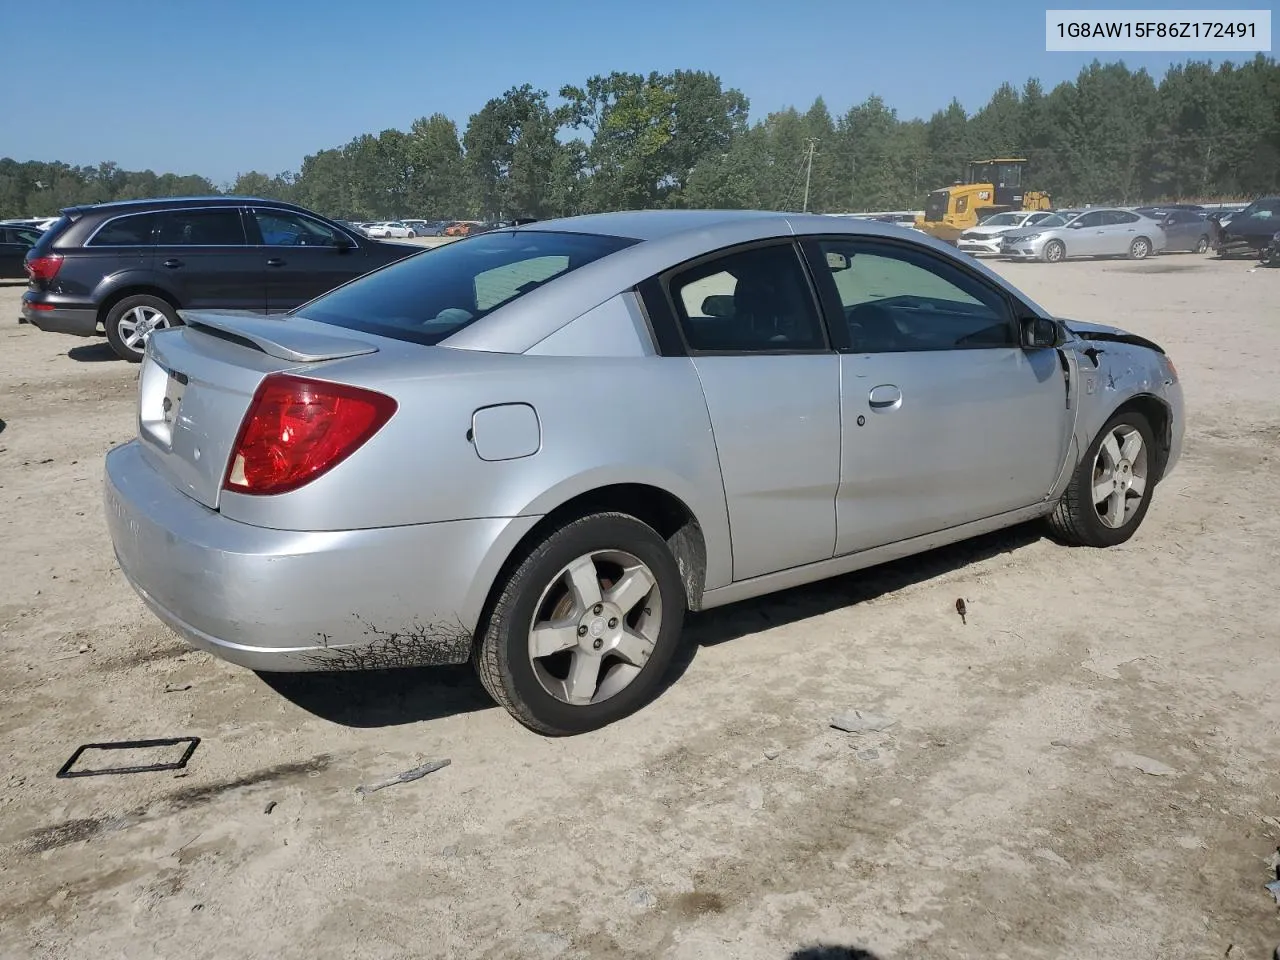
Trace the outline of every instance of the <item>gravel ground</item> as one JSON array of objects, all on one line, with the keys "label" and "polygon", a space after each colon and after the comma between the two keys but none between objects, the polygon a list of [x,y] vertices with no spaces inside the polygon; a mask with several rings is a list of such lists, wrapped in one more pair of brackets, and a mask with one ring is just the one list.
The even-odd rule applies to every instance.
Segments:
[{"label": "gravel ground", "polygon": [[[1280,351],[1280,272],[1186,255],[1148,261],[999,267],[1041,303],[1064,315],[1117,323],[1167,345],[1183,375],[1189,414],[1186,451],[1134,541],[1108,551],[1062,549],[1025,527],[882,568],[692,617],[678,679],[650,709],[599,733],[556,741],[533,736],[488,702],[466,668],[337,677],[260,677],[189,650],[145,611],[116,569],[100,513],[101,455],[134,433],[134,368],[114,360],[105,343],[45,334],[15,322],[20,288],[0,287],[0,731],[0,956],[8,957],[607,958],[785,958],[816,942],[860,947],[881,958],[1202,957],[1269,958],[1280,934],[1268,860],[1280,841],[1280,627],[1280,413],[1275,380]],[[79,743],[189,734],[204,738],[185,772],[63,780],[53,776]],[[828,718],[851,707],[896,717],[896,726],[864,736],[831,730]],[[355,786],[445,756],[447,769],[361,798]]]}]

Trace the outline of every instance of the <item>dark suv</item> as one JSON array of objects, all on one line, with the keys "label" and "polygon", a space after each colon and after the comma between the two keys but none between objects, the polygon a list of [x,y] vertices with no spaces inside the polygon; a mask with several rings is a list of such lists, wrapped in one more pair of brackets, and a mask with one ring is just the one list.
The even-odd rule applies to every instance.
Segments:
[{"label": "dark suv", "polygon": [[30,285],[23,297],[22,316],[41,330],[91,336],[102,330],[118,356],[133,362],[140,360],[150,330],[181,323],[179,309],[229,310],[274,313],[292,309],[347,281],[389,263],[423,251],[415,246],[373,240],[295,205],[260,199],[219,196],[128,201],[68,208],[29,251],[24,262]]}]

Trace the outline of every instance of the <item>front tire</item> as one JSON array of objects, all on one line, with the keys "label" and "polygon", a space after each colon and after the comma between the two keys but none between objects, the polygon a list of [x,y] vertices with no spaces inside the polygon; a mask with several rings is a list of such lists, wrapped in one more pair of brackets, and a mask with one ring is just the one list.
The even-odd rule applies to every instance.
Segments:
[{"label": "front tire", "polygon": [[113,350],[120,358],[133,363],[140,362],[144,354],[146,340],[154,330],[169,328],[183,324],[175,308],[165,300],[149,295],[136,295],[126,297],[114,305],[105,318],[104,325],[108,341]]},{"label": "front tire", "polygon": [[1141,525],[1149,506],[1156,479],[1157,455],[1152,431],[1147,419],[1137,412],[1123,411],[1113,416],[1101,430],[1076,468],[1062,498],[1049,518],[1050,529],[1057,539],[1070,545],[1100,547],[1114,546],[1127,541]]},{"label": "front tire", "polygon": [[536,732],[556,736],[578,734],[602,727],[635,712],[655,697],[679,642],[686,605],[684,586],[675,560],[665,541],[651,527],[623,513],[598,513],[565,524],[532,549],[498,586],[499,592],[483,625],[474,659],[479,678],[490,695],[518,721]]},{"label": "front tire", "polygon": [[1137,237],[1132,241],[1129,253],[1129,258],[1135,260],[1141,260],[1145,259],[1151,254],[1152,250],[1151,242],[1146,237]]},{"label": "front tire", "polygon": [[1197,242],[1194,252],[1201,255],[1205,254],[1208,250],[1210,245],[1210,241],[1208,237],[1202,235]]},{"label": "front tire", "polygon": [[1047,263],[1057,263],[1062,262],[1065,258],[1065,246],[1060,240],[1052,240],[1045,244],[1044,253],[1044,258]]}]

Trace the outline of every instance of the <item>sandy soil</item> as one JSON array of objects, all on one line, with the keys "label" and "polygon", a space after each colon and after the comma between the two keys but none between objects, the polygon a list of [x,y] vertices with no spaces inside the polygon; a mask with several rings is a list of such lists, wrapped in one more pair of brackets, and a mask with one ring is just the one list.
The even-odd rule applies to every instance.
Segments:
[{"label": "sandy soil", "polygon": [[[263,678],[188,650],[144,610],[116,569],[100,512],[102,452],[132,435],[135,369],[113,359],[105,343],[45,334],[16,323],[18,288],[0,289],[0,732],[0,957],[610,958],[753,958],[781,960],[816,942],[862,947],[880,958],[1269,957],[1280,937],[1280,915],[1263,886],[1280,836],[1280,517],[1279,272],[1181,255],[1148,262],[1001,266],[1041,303],[1065,315],[1118,323],[1166,344],[1183,374],[1190,415],[1185,460],[1158,492],[1143,530],[1124,548],[1066,550],[1023,528],[877,570],[690,618],[691,645],[675,683],[646,711],[596,735],[553,741],[531,735],[488,702],[466,668],[341,677]],[[186,734],[204,738],[186,772],[59,780],[53,776],[79,743]],[[851,707],[893,716],[897,726],[861,737],[829,729],[828,717]],[[356,785],[444,756],[451,767],[359,799]]]}]

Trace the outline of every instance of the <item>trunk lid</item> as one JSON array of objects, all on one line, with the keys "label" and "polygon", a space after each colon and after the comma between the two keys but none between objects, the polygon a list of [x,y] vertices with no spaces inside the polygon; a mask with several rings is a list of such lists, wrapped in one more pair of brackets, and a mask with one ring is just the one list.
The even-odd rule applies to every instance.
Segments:
[{"label": "trunk lid", "polygon": [[148,461],[177,488],[207,507],[216,509],[232,448],[256,390],[267,375],[339,359],[378,352],[378,347],[358,336],[343,336],[339,329],[300,319],[272,319],[256,315],[184,313],[186,325],[151,336],[139,375],[138,428],[142,449]]}]

